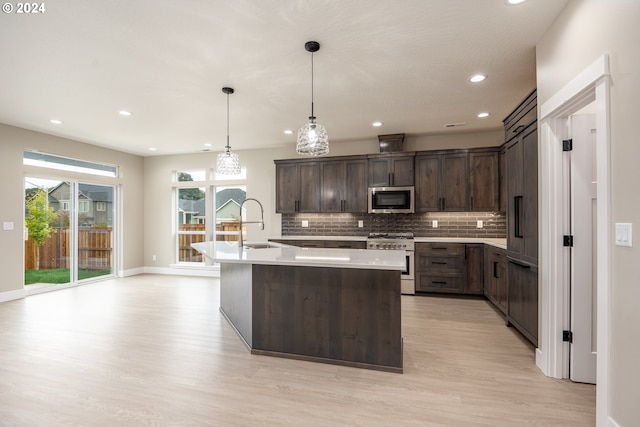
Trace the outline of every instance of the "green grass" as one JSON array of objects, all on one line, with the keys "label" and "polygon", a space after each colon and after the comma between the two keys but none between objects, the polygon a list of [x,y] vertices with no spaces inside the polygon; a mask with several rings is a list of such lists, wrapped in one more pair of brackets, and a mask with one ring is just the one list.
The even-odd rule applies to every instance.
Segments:
[{"label": "green grass", "polygon": [[[70,269],[51,269],[49,270],[25,270],[25,285],[37,283],[52,283],[56,284],[67,283],[70,281]],[[78,278],[79,280],[111,274],[111,270],[81,270],[78,271]]]}]

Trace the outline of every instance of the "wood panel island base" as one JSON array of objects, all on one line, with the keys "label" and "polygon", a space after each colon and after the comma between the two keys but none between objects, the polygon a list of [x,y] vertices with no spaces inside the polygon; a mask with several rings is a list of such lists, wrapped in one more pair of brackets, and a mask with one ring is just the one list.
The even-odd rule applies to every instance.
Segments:
[{"label": "wood panel island base", "polygon": [[[370,250],[298,248],[284,246],[279,248],[237,251],[241,259],[226,262],[218,256],[216,260],[220,263],[220,309],[253,354],[265,355],[401,373],[403,369],[403,345],[401,333],[401,315],[400,272],[404,263],[404,251],[374,251]],[[207,243],[192,245],[209,257],[204,247]],[[275,262],[269,263],[270,255],[274,255]],[[363,257],[372,259],[363,262]]]}]

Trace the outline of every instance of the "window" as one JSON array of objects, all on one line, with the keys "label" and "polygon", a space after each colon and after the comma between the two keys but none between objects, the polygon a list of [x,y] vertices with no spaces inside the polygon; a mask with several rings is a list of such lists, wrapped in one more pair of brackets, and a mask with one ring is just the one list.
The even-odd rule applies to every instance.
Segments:
[{"label": "window", "polygon": [[215,188],[215,222],[216,226],[215,235],[217,241],[235,241],[239,240],[239,229],[241,212],[240,207],[246,196],[246,186],[221,186]]},{"label": "window", "polygon": [[62,210],[65,211],[69,211],[70,207],[69,201],[62,201]]},{"label": "window", "polygon": [[104,202],[97,202],[96,205],[96,210],[100,212],[105,212],[106,210],[106,203]]},{"label": "window", "polygon": [[207,202],[205,187],[177,188],[177,200],[176,213],[178,254],[177,259],[178,262],[203,262],[202,255],[191,247],[192,243],[202,242],[206,240],[206,200]]},{"label": "window", "polygon": [[90,204],[88,200],[79,200],[78,203],[78,212],[83,213],[89,212],[89,210]]},{"label": "window", "polygon": [[[213,169],[202,170],[179,170],[173,172],[173,184],[176,203],[174,215],[175,221],[174,235],[176,236],[176,262],[205,264],[206,260],[199,252],[191,248],[191,244],[209,240],[228,241],[235,241],[239,240],[240,206],[246,197],[246,185],[232,185],[228,177],[224,180],[230,184],[218,186],[219,181]],[[246,175],[246,169],[243,173],[231,179],[237,181]]]},{"label": "window", "polygon": [[116,166],[75,159],[44,153],[25,150],[23,153],[23,164],[53,169],[77,172],[110,177],[118,177],[118,169]]}]

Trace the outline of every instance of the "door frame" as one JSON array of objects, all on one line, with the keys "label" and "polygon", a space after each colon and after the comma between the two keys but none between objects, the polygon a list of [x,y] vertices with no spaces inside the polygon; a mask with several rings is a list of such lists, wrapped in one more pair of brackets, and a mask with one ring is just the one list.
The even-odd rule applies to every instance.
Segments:
[{"label": "door frame", "polygon": [[596,419],[598,425],[606,425],[609,412],[609,314],[611,274],[610,268],[611,250],[610,125],[610,79],[608,54],[604,54],[539,107],[540,135],[540,254],[540,330],[539,347],[536,351],[536,363],[545,375],[556,378],[569,378],[568,361],[569,344],[562,341],[562,330],[568,328],[569,310],[569,275],[568,252],[562,245],[564,215],[563,160],[561,142],[568,135],[567,118],[591,102],[595,103],[596,116],[597,194],[598,202],[597,215],[597,358]]}]

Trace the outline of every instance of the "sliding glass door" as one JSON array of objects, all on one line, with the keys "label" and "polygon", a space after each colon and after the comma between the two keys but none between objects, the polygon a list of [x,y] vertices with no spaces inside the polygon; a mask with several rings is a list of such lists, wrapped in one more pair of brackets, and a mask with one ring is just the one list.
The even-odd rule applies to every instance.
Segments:
[{"label": "sliding glass door", "polygon": [[70,286],[81,281],[101,276],[113,274],[114,222],[114,213],[115,187],[70,181],[60,181],[27,177],[25,181],[25,285],[30,293],[40,292],[48,288]]}]

